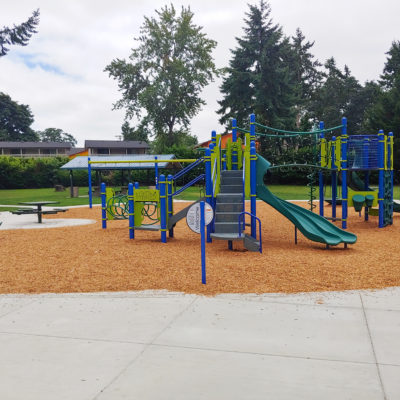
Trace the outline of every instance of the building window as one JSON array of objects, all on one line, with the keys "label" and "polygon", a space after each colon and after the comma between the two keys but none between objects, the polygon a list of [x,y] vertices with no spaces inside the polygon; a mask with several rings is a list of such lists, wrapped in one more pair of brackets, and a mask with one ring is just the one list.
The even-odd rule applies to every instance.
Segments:
[{"label": "building window", "polygon": [[94,153],[105,155],[106,154],[107,156],[110,152],[108,148],[97,148],[99,149],[94,149]]}]

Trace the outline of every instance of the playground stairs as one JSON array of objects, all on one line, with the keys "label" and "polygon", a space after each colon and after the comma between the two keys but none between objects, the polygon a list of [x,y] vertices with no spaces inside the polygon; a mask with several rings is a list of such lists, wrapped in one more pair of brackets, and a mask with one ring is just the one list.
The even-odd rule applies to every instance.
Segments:
[{"label": "playground stairs", "polygon": [[243,171],[239,170],[226,170],[221,173],[220,193],[216,196],[215,222],[214,227],[214,232],[210,234],[212,238],[218,240],[226,240],[230,243],[230,247],[232,241],[243,241],[245,247],[250,251],[259,251],[260,243],[247,234],[239,233],[239,216],[243,209],[244,202],[243,185]]}]

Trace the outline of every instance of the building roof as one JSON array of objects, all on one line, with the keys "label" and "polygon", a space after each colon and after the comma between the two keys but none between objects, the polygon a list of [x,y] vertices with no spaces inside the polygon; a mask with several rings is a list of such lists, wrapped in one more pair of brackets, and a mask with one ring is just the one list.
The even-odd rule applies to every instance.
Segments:
[{"label": "building roof", "polygon": [[[154,162],[150,163],[135,163],[134,161],[147,160],[154,160],[154,156],[161,160],[171,160],[176,157],[172,154],[156,155],[143,154],[139,155],[131,155],[99,156],[90,156],[91,161],[113,161],[113,163],[95,164],[91,164],[91,168],[95,170],[128,169],[154,169],[155,166]],[[88,156],[77,156],[61,167],[61,169],[78,170],[88,170]],[[165,162],[157,164],[160,169],[169,168],[177,168],[175,167],[181,163],[172,163]],[[132,161],[130,162],[118,163],[118,161]]]},{"label": "building roof", "polygon": [[76,148],[71,148],[69,152],[68,151],[68,155],[72,155],[85,151],[86,149],[82,147],[74,147]]},{"label": "building roof", "polygon": [[4,141],[0,141],[0,148],[68,148],[68,149],[72,148],[72,147],[71,143],[61,142],[16,142]]},{"label": "building roof", "polygon": [[85,140],[85,148],[119,148],[123,149],[130,148],[144,148],[146,149],[150,147],[146,142],[142,141],[124,141],[102,140]]}]

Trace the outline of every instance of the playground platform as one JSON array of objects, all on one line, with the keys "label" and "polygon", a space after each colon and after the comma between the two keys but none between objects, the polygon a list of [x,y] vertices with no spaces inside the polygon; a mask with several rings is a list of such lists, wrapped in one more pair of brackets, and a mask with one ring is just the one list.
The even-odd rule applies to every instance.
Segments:
[{"label": "playground platform", "polygon": [[239,294],[220,295],[213,298],[162,291],[123,292],[85,294],[0,295],[0,337],[2,352],[0,363],[0,399],[46,400],[171,399],[177,400],[216,399],[335,400],[339,399],[394,400],[400,398],[400,345],[398,339],[400,332],[400,287],[377,291],[322,292],[291,295],[275,294]]}]

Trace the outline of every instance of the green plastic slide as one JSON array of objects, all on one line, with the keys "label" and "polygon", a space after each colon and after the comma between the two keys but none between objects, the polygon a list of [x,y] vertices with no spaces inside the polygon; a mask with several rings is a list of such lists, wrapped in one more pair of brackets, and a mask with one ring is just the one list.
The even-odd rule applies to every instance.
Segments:
[{"label": "green plastic slide", "polygon": [[304,236],[313,241],[327,244],[328,245],[337,245],[341,243],[352,244],[356,242],[357,236],[349,232],[344,231],[333,224],[326,219],[312,212],[301,207],[281,199],[271,193],[265,185],[263,180],[264,176],[271,164],[265,159],[257,154],[257,196],[266,203],[270,205],[287,218],[297,227]]}]

